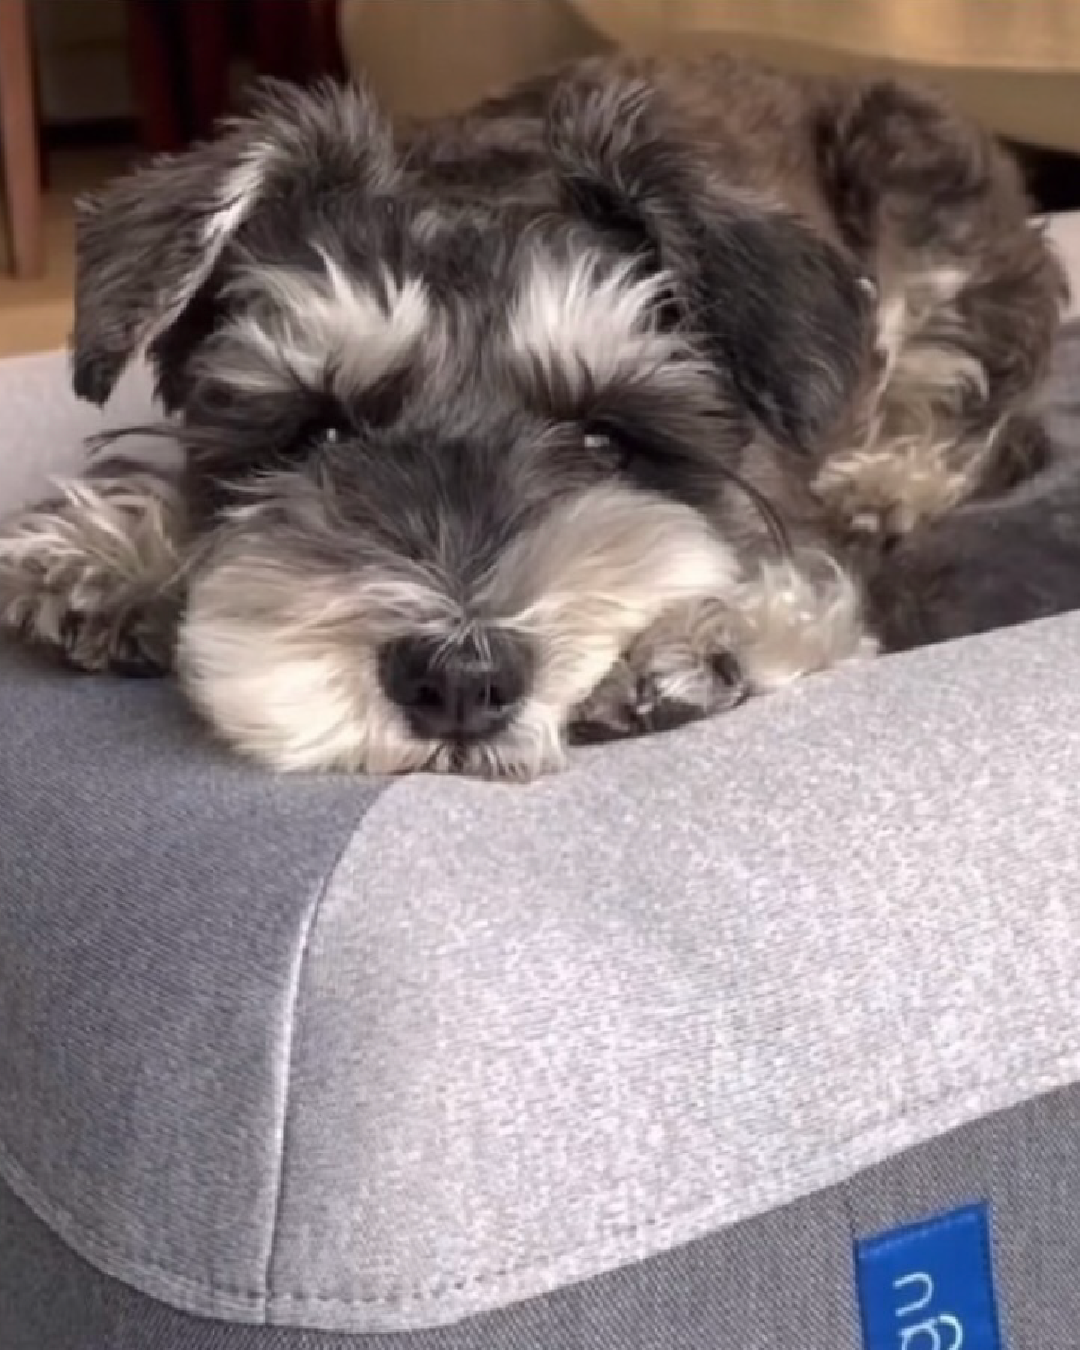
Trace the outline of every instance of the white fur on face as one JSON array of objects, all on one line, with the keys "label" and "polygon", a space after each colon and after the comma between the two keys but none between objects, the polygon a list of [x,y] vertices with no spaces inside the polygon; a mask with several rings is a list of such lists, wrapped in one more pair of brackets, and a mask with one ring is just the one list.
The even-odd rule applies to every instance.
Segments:
[{"label": "white fur on face", "polygon": [[378,680],[377,647],[412,622],[419,627],[447,606],[444,599],[421,582],[403,577],[372,578],[368,587],[344,577],[293,570],[267,546],[246,547],[242,536],[225,545],[193,581],[178,641],[177,668],[186,694],[222,737],[237,750],[280,771],[359,771],[390,774],[422,768],[436,747],[412,738],[404,719],[384,697]]},{"label": "white fur on face", "polygon": [[671,282],[662,274],[642,275],[632,259],[613,264],[597,251],[587,251],[565,261],[540,252],[532,259],[510,310],[506,335],[510,360],[527,377],[538,376],[549,387],[577,395],[624,379],[663,373],[666,365],[693,359],[685,336],[660,330],[658,311]]},{"label": "white fur on face", "polygon": [[669,609],[694,598],[726,595],[734,586],[738,568],[731,550],[712,532],[702,516],[686,507],[614,485],[590,489],[534,531],[514,541],[484,593],[484,608],[506,616],[506,626],[533,638],[542,654],[533,697],[563,720],[600,680],[629,643]]},{"label": "white fur on face", "polygon": [[[179,675],[190,698],[229,744],[279,770],[335,770],[398,773],[422,768],[524,779],[561,766],[565,727],[573,708],[601,678],[629,641],[675,603],[728,590],[735,582],[735,562],[697,512],[612,485],[589,491],[512,544],[492,576],[459,608],[426,578],[372,572],[366,576],[319,574],[279,553],[256,524],[248,540],[242,528],[193,580],[178,648]],[[538,673],[510,728],[487,741],[462,749],[416,738],[379,685],[378,648],[393,638],[424,632],[449,637],[470,623],[510,630],[532,642]]]},{"label": "white fur on face", "polygon": [[206,359],[218,377],[238,390],[255,393],[295,389],[297,381],[319,391],[329,387],[345,396],[361,393],[407,362],[423,339],[428,353],[439,327],[423,282],[412,277],[401,281],[385,271],[377,291],[350,276],[331,256],[323,252],[319,272],[273,266],[249,269],[234,283],[234,294],[253,297],[253,305],[227,325]]}]

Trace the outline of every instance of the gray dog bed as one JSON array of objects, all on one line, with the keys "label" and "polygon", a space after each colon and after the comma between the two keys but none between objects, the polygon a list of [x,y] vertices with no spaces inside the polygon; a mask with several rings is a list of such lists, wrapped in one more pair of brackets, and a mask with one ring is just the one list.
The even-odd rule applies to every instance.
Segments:
[{"label": "gray dog bed", "polygon": [[[1063,1350],[1080,1344],[1080,677],[1080,615],[848,669],[674,735],[577,754],[571,772],[523,788],[447,780],[274,779],[216,749],[163,683],[128,683],[47,672],[9,649],[0,653],[0,1341],[1,1350],[653,1350],[685,1346],[755,1350]],[[67,399],[59,357],[0,366],[5,506],[30,496],[98,418]],[[146,410],[136,377],[109,416],[122,422]]]}]

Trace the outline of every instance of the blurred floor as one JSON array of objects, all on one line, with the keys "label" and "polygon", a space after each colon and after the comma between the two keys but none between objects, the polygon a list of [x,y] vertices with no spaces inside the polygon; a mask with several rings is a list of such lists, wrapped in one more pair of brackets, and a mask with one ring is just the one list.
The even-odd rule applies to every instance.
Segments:
[{"label": "blurred floor", "polygon": [[[46,199],[46,275],[36,282],[17,282],[0,270],[0,357],[63,347],[70,332],[72,309],[74,197],[85,191],[96,187],[123,170],[133,157],[133,150],[116,148],[58,149],[49,155],[51,181]],[[0,262],[4,262],[3,241],[0,237]]]}]

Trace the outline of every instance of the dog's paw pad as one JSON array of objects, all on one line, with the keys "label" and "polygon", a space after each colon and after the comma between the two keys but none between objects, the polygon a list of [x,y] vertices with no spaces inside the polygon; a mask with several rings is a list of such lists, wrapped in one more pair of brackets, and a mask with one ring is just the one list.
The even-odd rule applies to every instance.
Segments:
[{"label": "dog's paw pad", "polygon": [[747,696],[747,685],[738,662],[729,652],[717,652],[685,664],[660,663],[660,668],[643,675],[640,681],[641,713],[655,721],[662,721],[677,716],[683,722],[725,711],[735,706]]},{"label": "dog's paw pad", "polygon": [[637,712],[640,733],[658,733],[676,730],[698,720],[708,715],[699,704],[684,702],[676,699],[658,698],[644,702]]}]

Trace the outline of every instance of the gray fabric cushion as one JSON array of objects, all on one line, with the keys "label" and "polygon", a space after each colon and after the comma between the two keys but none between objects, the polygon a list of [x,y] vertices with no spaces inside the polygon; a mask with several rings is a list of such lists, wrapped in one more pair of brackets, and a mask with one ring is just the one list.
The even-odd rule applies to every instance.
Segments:
[{"label": "gray fabric cushion", "polygon": [[[578,755],[569,773],[525,788],[416,778],[385,788],[359,779],[273,779],[215,749],[165,685],[82,679],[42,670],[8,650],[0,661],[0,1174],[84,1258],[140,1290],[194,1314],[364,1333],[433,1326],[537,1296],[778,1208],[956,1126],[1075,1080],[1080,1060],[1075,786],[1080,768],[1080,617],[826,676],[682,734]],[[0,436],[25,496],[30,453],[76,460],[77,430],[97,423],[60,394],[60,363],[0,366]],[[33,407],[30,430],[11,409]]]},{"label": "gray fabric cushion", "polygon": [[[0,515],[41,496],[51,478],[78,470],[84,458],[84,438],[109,426],[131,426],[145,421],[153,406],[149,395],[150,381],[144,369],[136,368],[120,380],[105,415],[78,401],[70,390],[67,358],[58,353],[22,357],[0,361]],[[139,442],[151,454],[162,454],[163,441]]]},{"label": "gray fabric cushion", "polygon": [[[672,1350],[866,1350],[851,1254],[855,1241],[968,1204],[990,1202],[992,1259],[1007,1350],[1073,1350],[1080,1325],[1080,1287],[1074,1275],[1080,1261],[1080,1087],[1030,1100],[941,1136],[781,1209],[718,1230],[704,1239],[540,1297],[445,1327],[369,1337],[194,1318],[102,1275],[75,1255],[0,1182],[0,1344],[7,1350]],[[962,1350],[990,1350],[992,1342],[968,1324]],[[897,1350],[935,1350],[932,1335],[911,1335]],[[936,1350],[950,1350],[945,1331]]]}]

